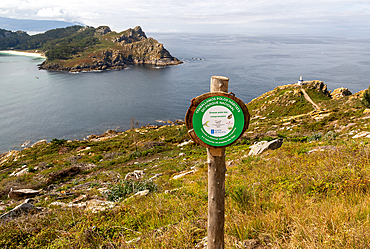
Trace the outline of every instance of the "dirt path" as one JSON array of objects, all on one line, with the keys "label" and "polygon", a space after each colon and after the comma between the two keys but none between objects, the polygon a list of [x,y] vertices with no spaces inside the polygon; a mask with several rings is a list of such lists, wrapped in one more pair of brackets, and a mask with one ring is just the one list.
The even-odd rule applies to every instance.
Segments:
[{"label": "dirt path", "polygon": [[302,87],[301,89],[302,93],[303,93],[306,100],[312,104],[315,110],[320,111],[320,107],[315,103],[313,101]]}]

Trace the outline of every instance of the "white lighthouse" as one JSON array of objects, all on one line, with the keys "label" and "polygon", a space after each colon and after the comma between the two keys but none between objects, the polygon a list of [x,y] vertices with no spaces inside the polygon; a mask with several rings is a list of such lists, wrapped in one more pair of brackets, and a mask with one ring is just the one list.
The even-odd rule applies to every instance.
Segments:
[{"label": "white lighthouse", "polygon": [[303,85],[303,78],[301,74],[299,81],[298,80],[298,85]]}]

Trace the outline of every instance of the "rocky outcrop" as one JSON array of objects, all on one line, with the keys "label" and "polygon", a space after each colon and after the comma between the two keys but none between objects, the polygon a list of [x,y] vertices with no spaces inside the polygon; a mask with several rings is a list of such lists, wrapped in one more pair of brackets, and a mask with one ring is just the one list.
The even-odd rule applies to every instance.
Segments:
[{"label": "rocky outcrop", "polygon": [[16,177],[25,175],[29,172],[28,171],[27,165],[23,165],[21,168],[17,169],[9,175],[10,177],[14,176]]},{"label": "rocky outcrop", "polygon": [[363,132],[360,132],[352,137],[353,138],[359,138],[363,137],[370,138],[370,132],[366,131],[361,131]]},{"label": "rocky outcrop", "polygon": [[314,89],[323,93],[327,96],[332,98],[333,99],[338,99],[343,97],[346,96],[352,95],[348,88],[341,87],[336,89],[331,92],[327,90],[327,85],[322,82],[322,81],[315,80],[313,81],[307,81],[303,82],[303,85],[308,85],[306,86],[310,89]]},{"label": "rocky outcrop", "polygon": [[90,141],[97,142],[107,140],[107,139],[115,137],[119,135],[120,133],[114,130],[107,130],[104,134],[100,135],[90,135],[86,138]]},{"label": "rocky outcrop", "polygon": [[85,71],[95,71],[111,69],[124,69],[127,63],[127,60],[120,51],[116,50],[105,50],[97,55],[89,55],[89,63],[77,64],[71,67],[65,66],[59,63],[50,63],[49,64],[47,60],[39,65],[39,69],[76,72]]},{"label": "rocky outcrop", "polygon": [[80,167],[75,165],[71,167],[63,169],[57,172],[53,172],[49,174],[47,181],[47,184],[50,184],[56,181],[59,181],[65,178],[73,176],[81,172],[81,168]]},{"label": "rocky outcrop", "polygon": [[[162,66],[175,65],[182,63],[181,61],[171,55],[169,51],[164,48],[163,44],[152,38],[147,38],[147,37],[139,25],[133,29],[129,29],[116,35],[112,35],[112,32],[109,27],[103,26],[95,29],[95,35],[108,42],[111,42],[112,45],[103,50],[97,51],[91,54],[82,56],[81,55],[77,55],[71,60],[56,62],[45,61],[39,65],[39,69],[66,71],[74,72],[116,69],[123,69],[128,64],[146,64]],[[70,66],[72,60],[76,61]]]},{"label": "rocky outcrop", "polygon": [[26,189],[22,189],[14,190],[11,189],[8,195],[8,196],[10,199],[19,200],[25,199],[32,198],[40,194],[41,190]]},{"label": "rocky outcrop", "polygon": [[140,26],[138,26],[133,29],[129,29],[120,35],[113,38],[112,37],[112,41],[116,43],[120,43],[122,45],[139,41],[148,39],[146,35],[142,30]]},{"label": "rocky outcrop", "polygon": [[333,99],[337,99],[347,96],[352,95],[352,93],[348,90],[350,89],[342,87],[340,88],[334,89],[332,93],[331,91],[331,96]]},{"label": "rocky outcrop", "polygon": [[276,139],[269,142],[267,141],[262,141],[258,143],[251,146],[250,147],[251,150],[250,151],[248,155],[249,156],[253,156],[258,155],[262,153],[267,150],[274,150],[280,148],[283,142],[283,139],[279,138],[280,139]]},{"label": "rocky outcrop", "polygon": [[28,201],[27,199],[25,202],[17,206],[13,209],[10,211],[5,213],[0,216],[0,221],[4,221],[13,219],[17,218],[22,215],[38,213],[38,212],[42,211],[42,208],[39,208],[30,203],[29,199]]},{"label": "rocky outcrop", "polygon": [[19,151],[17,151],[13,150],[2,154],[0,154],[0,165],[1,165],[5,163],[9,160],[14,160],[14,159],[19,153]]},{"label": "rocky outcrop", "polygon": [[173,179],[179,179],[187,175],[192,174],[196,172],[196,169],[195,169],[188,171],[184,172],[180,172],[180,173],[175,175],[174,177],[173,175]]},{"label": "rocky outcrop", "polygon": [[148,64],[165,66],[166,65],[175,65],[183,63],[174,57],[165,49],[161,43],[152,38],[149,38],[144,40],[133,43],[128,44],[124,44],[122,48],[127,56],[127,62],[132,64]]},{"label": "rocky outcrop", "polygon": [[143,178],[145,174],[143,170],[135,170],[134,172],[130,172],[126,174],[125,179],[126,180],[139,180]]},{"label": "rocky outcrop", "polygon": [[75,200],[71,202],[67,203],[59,202],[61,201],[56,201],[51,203],[50,206],[70,207],[82,208],[86,211],[89,211],[93,213],[104,211],[108,209],[112,209],[116,204],[116,203],[109,201],[100,200],[96,199],[92,199],[83,202],[75,201]]},{"label": "rocky outcrop", "polygon": [[324,81],[315,80],[311,81],[305,82],[309,89],[314,89],[318,91],[320,91],[326,95],[326,96],[330,97],[330,93],[327,89],[327,85],[322,82]]},{"label": "rocky outcrop", "polygon": [[96,29],[94,34],[95,36],[100,35],[104,35],[112,31],[111,30],[108,26],[101,26]]}]

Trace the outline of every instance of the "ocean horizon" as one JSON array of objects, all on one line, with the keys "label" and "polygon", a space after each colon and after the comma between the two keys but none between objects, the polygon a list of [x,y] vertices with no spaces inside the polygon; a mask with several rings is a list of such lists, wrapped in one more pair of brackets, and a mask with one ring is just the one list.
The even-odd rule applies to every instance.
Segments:
[{"label": "ocean horizon", "polygon": [[27,141],[31,144],[42,139],[49,141],[55,138],[61,139],[82,140],[92,134],[101,134],[110,129],[121,131],[129,129],[131,118],[135,117],[140,126],[151,124],[160,124],[158,120],[172,120],[183,119],[190,104],[191,99],[209,91],[210,76],[217,75],[225,76],[230,79],[229,90],[246,103],[277,86],[296,83],[302,74],[304,80],[320,80],[327,84],[329,90],[341,87],[347,88],[353,93],[369,88],[370,73],[369,40],[339,37],[309,36],[311,37],[278,35],[270,36],[178,34],[147,33],[147,35],[161,42],[170,53],[185,63],[175,66],[132,65],[123,70],[78,73],[38,70],[37,66],[44,60],[41,58],[0,53],[0,153],[15,149],[22,150],[21,144]]}]

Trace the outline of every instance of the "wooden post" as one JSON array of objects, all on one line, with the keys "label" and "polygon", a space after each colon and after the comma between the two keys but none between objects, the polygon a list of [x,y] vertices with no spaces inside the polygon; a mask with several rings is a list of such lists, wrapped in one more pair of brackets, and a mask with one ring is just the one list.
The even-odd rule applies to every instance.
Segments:
[{"label": "wooden post", "polygon": [[228,85],[229,79],[222,76],[211,76],[210,92],[201,95],[191,100],[191,104],[187,112],[185,117],[188,133],[195,143],[207,148],[208,170],[208,221],[207,244],[207,249],[224,249],[225,203],[225,174],[226,170],[225,157],[225,147],[230,145],[239,139],[248,127],[250,116],[247,108],[243,101],[235,97],[234,93],[228,93]]},{"label": "wooden post", "polygon": [[[224,249],[224,225],[225,219],[224,215],[225,211],[225,174],[226,170],[225,159],[225,148],[207,148],[208,174],[208,216],[207,249]],[[211,76],[210,92],[222,91],[228,93],[228,84],[229,80],[227,77],[219,76]]]}]

